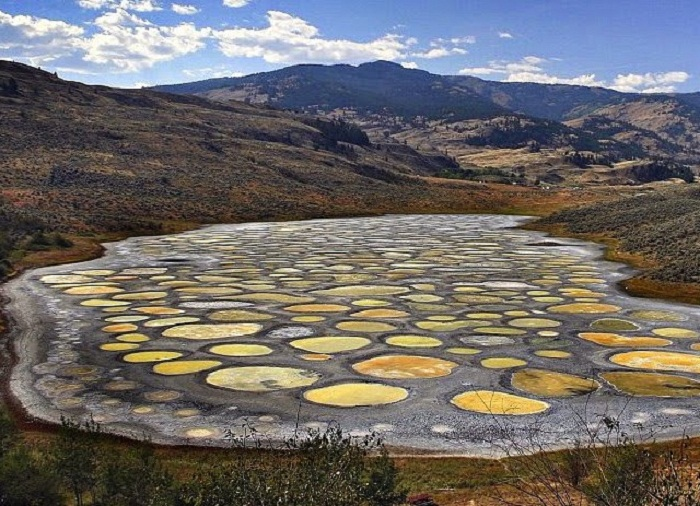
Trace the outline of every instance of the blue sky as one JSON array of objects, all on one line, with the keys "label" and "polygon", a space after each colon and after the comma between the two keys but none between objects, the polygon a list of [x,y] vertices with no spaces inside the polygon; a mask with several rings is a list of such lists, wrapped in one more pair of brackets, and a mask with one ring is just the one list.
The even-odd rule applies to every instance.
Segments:
[{"label": "blue sky", "polygon": [[356,63],[384,59],[436,73],[474,75],[489,80],[579,84],[642,92],[700,91],[700,4],[695,0],[232,0],[0,0],[0,58],[26,62],[59,73],[63,78],[125,87],[189,81],[272,70],[298,63]]}]

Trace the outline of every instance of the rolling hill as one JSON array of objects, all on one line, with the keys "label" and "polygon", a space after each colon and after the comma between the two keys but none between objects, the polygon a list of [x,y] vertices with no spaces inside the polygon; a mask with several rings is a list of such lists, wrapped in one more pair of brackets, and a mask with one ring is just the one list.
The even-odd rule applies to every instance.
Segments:
[{"label": "rolling hill", "polygon": [[421,154],[405,146],[374,146],[358,128],[336,122],[320,121],[258,106],[236,103],[225,105],[201,98],[136,90],[120,90],[63,81],[51,74],[18,63],[0,62],[0,101],[4,113],[0,116],[2,197],[7,202],[61,231],[124,229],[124,213],[129,213],[131,227],[151,226],[144,222],[187,220],[200,222],[322,215],[374,209],[369,201],[383,201],[399,187],[408,200],[423,191],[415,189],[424,184],[418,176],[455,165],[445,156]]},{"label": "rolling hill", "polygon": [[546,209],[554,199],[568,203],[570,196],[540,195],[537,190],[510,186],[494,188],[474,183],[433,178],[436,174],[459,169],[454,160],[434,151],[417,151],[401,142],[370,143],[365,133],[351,124],[281,111],[264,106],[235,102],[224,104],[199,97],[140,90],[122,90],[65,81],[49,73],[22,64],[0,61],[0,259],[5,258],[28,236],[37,235],[37,246],[45,247],[45,231],[75,234],[155,232],[182,224],[293,219],[387,213],[452,212]]}]

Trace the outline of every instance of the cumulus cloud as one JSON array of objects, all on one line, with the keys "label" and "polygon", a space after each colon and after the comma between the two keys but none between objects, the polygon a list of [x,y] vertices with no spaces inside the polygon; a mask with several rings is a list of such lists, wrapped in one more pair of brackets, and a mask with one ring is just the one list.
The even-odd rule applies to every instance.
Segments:
[{"label": "cumulus cloud", "polygon": [[196,79],[204,79],[230,77],[242,77],[245,73],[234,71],[224,66],[217,66],[215,67],[211,67],[192,69],[184,69],[181,73],[189,78]]},{"label": "cumulus cloud", "polygon": [[250,3],[251,0],[223,0],[223,5],[229,7],[236,8],[240,8],[245,6]]},{"label": "cumulus cloud", "polygon": [[161,8],[156,0],[78,0],[78,5],[86,9],[101,10],[108,10],[117,9],[130,10],[140,12],[150,12],[162,10],[162,6]]},{"label": "cumulus cloud", "polygon": [[[54,68],[80,72],[136,72],[198,51],[206,47],[208,41],[213,41],[224,56],[233,57],[260,58],[271,63],[332,62],[361,62],[378,59],[398,61],[406,60],[412,46],[418,44],[418,40],[391,33],[369,41],[325,38],[319,29],[303,19],[283,12],[268,11],[266,26],[253,28],[235,28],[219,30],[207,27],[198,27],[191,23],[182,23],[172,26],[158,25],[140,16],[134,8],[156,7],[152,0],[80,0],[86,7],[100,9],[119,5],[103,12],[91,22],[78,26],[64,22],[25,16],[14,16],[0,12],[0,57],[21,58],[35,64],[53,60]],[[434,47],[432,52],[427,51],[425,57],[438,57],[443,51]],[[170,4],[187,7],[182,4]]]},{"label": "cumulus cloud", "polygon": [[429,42],[429,46],[434,48],[437,47],[445,47],[449,46],[458,47],[463,47],[463,46],[476,43],[476,37],[472,36],[466,36],[462,37],[444,38],[439,38],[433,39]]},{"label": "cumulus cloud", "polygon": [[338,62],[358,62],[376,59],[393,60],[401,59],[405,54],[410,44],[402,35],[390,34],[368,42],[360,42],[344,39],[330,39],[322,37],[318,28],[298,17],[279,11],[268,11],[267,16],[268,26],[261,28],[236,28],[214,31],[213,36],[218,42],[218,46],[222,53],[229,57],[261,58],[269,63]]},{"label": "cumulus cloud", "polygon": [[617,75],[611,87],[617,91],[626,92],[661,93],[670,93],[675,91],[675,85],[686,82],[690,77],[689,73],[681,71],[673,71],[664,73],[624,74]]},{"label": "cumulus cloud", "polygon": [[[442,38],[433,39],[429,43],[429,48],[409,53],[407,57],[423,59],[435,59],[458,55],[465,55],[469,53],[463,46],[476,43],[476,38],[473,36],[462,36],[464,37]],[[418,43],[418,39],[410,38],[406,40],[407,45],[414,45]]]},{"label": "cumulus cloud", "polygon": [[460,69],[459,74],[464,75],[495,76],[506,82],[531,82],[549,84],[561,84],[604,87],[622,92],[639,93],[671,93],[676,91],[676,85],[687,81],[691,77],[687,72],[677,71],[662,73],[629,74],[619,75],[611,82],[597,78],[595,74],[583,74],[571,77],[564,77],[553,75],[545,70],[545,66],[556,60],[533,56],[527,56],[518,61],[511,62],[505,61],[490,61],[487,66]]},{"label": "cumulus cloud", "polygon": [[511,33],[507,32],[498,32],[498,36],[499,38],[508,39],[513,39],[514,37]]},{"label": "cumulus cloud", "polygon": [[458,55],[463,55],[467,54],[467,50],[457,47],[453,48],[437,47],[433,48],[423,52],[419,52],[411,53],[411,56],[414,57],[424,59],[434,59],[441,58],[449,56]]},{"label": "cumulus cloud", "polygon": [[122,9],[116,11],[103,14],[94,20],[93,25],[98,27],[105,31],[117,30],[126,27],[149,26],[154,26],[152,23]]},{"label": "cumulus cloud", "polygon": [[532,82],[546,84],[561,84],[576,85],[594,87],[601,87],[605,86],[605,82],[597,79],[595,74],[585,74],[569,78],[553,76],[546,73],[538,72],[519,72],[508,75],[505,81],[510,82]]},{"label": "cumulus cloud", "polygon": [[[267,11],[265,26],[258,27],[239,27],[224,29],[197,26],[192,23],[160,25],[142,17],[140,13],[162,9],[157,0],[74,0],[83,7],[100,11],[92,22],[77,24],[26,15],[13,15],[0,11],[0,58],[14,59],[73,73],[113,73],[136,72],[203,50],[210,41],[226,57],[259,58],[272,64],[358,62],[381,59],[401,62],[407,68],[417,68],[416,59],[433,59],[467,54],[466,46],[477,42],[473,36],[434,39],[422,47],[416,38],[392,33],[367,41],[331,38],[324,36],[318,28],[302,18],[280,11]],[[492,77],[503,81],[602,86],[624,92],[667,93],[676,91],[677,85],[687,82],[691,75],[683,71],[620,74],[610,81],[601,80],[593,73],[570,76],[559,76],[550,69],[559,63],[556,59],[528,56],[515,61],[495,60],[480,66],[464,68],[458,73]],[[173,11],[183,15],[196,13],[198,7],[189,4],[169,3]],[[213,68],[201,70],[211,76],[236,74],[229,68]],[[246,0],[225,0],[231,6],[243,6]]]},{"label": "cumulus cloud", "polygon": [[91,33],[87,34],[87,28],[63,22],[23,15],[13,16],[0,11],[0,57],[20,59],[35,65],[51,64],[58,69],[77,73],[116,72],[133,72],[149,68],[158,63],[168,61],[197,51],[204,47],[211,34],[211,28],[199,29],[192,24],[184,23],[174,26],[158,26],[126,10],[119,9],[101,14],[89,26]]},{"label": "cumulus cloud", "polygon": [[193,15],[199,13],[200,11],[196,6],[190,5],[181,4],[173,3],[171,6],[172,11],[178,14],[183,15]]},{"label": "cumulus cloud", "polygon": [[0,10],[0,56],[10,58],[23,58],[35,65],[40,65],[57,59],[70,54],[75,51],[77,44],[84,32],[84,28],[61,21],[57,21],[24,15],[13,16]]},{"label": "cumulus cloud", "polygon": [[509,75],[521,73],[539,73],[543,71],[542,66],[547,60],[543,58],[535,56],[527,56],[518,61],[512,62],[497,60],[490,61],[486,67],[477,67],[460,69],[459,74],[464,75],[496,75],[498,74]]},{"label": "cumulus cloud", "polygon": [[409,69],[417,69],[419,68],[417,63],[416,62],[408,61],[406,62],[402,62],[401,64],[404,68]]},{"label": "cumulus cloud", "polygon": [[205,39],[211,35],[211,29],[198,29],[193,24],[185,23],[174,26],[157,26],[123,10],[120,10],[98,17],[93,24],[100,29],[97,33],[81,41],[80,47],[84,52],[83,61],[107,66],[123,72],[133,72],[152,67],[158,63],[172,60],[197,51],[205,47]]},{"label": "cumulus cloud", "polygon": [[461,46],[469,44],[476,44],[476,37],[471,35],[467,36],[448,38],[441,38],[435,39],[431,42],[431,46],[438,46],[447,44],[451,44],[457,46]]}]

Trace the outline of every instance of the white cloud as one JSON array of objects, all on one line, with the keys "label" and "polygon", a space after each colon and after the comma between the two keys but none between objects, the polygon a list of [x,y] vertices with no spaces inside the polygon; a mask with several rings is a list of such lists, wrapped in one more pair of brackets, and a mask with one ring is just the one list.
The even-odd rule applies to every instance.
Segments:
[{"label": "white cloud", "polygon": [[240,8],[245,6],[250,3],[251,0],[223,0],[223,5],[229,7],[236,8]]},{"label": "white cloud", "polygon": [[653,87],[647,88],[641,91],[641,93],[648,94],[662,93],[663,94],[674,93],[676,90],[674,86],[657,86]]},{"label": "white cloud", "polygon": [[28,16],[12,16],[0,11],[0,56],[24,60],[34,65],[44,65],[49,63],[57,69],[77,73],[117,72],[133,72],[148,68],[160,62],[168,61],[204,48],[206,38],[211,36],[211,29],[196,29],[194,25],[185,23],[175,26],[158,26],[122,9],[100,15],[91,24],[93,29],[91,34],[86,34],[86,28],[62,22]]},{"label": "white cloud", "polygon": [[448,45],[455,46],[462,46],[476,43],[476,37],[472,36],[463,36],[465,37],[442,38],[433,39],[429,42],[430,47],[443,47]]},{"label": "white cloud", "polygon": [[409,69],[417,69],[419,68],[417,63],[415,62],[409,61],[411,62],[406,61],[408,62],[402,62],[401,64],[404,68]]},{"label": "white cloud", "polygon": [[436,47],[423,52],[412,53],[410,56],[423,59],[434,59],[441,58],[454,55],[464,55],[468,53],[465,49],[457,47],[448,49],[444,47]]},{"label": "white cloud", "polygon": [[152,67],[158,63],[172,60],[197,51],[205,47],[205,39],[211,36],[211,29],[198,29],[193,24],[185,23],[174,26],[157,26],[123,10],[119,10],[98,17],[93,24],[100,29],[97,33],[81,41],[80,47],[84,52],[82,60],[124,72],[133,72]]},{"label": "white cloud", "polygon": [[487,67],[465,68],[460,70],[458,74],[465,75],[500,76],[502,81],[507,82],[530,82],[548,84],[561,84],[591,86],[605,86],[604,82],[596,79],[595,74],[587,74],[571,77],[560,77],[552,75],[544,71],[544,66],[550,62],[547,59],[535,56],[527,56],[516,62],[500,61],[490,61]]},{"label": "white cloud", "polygon": [[514,37],[511,33],[507,32],[498,32],[498,36],[499,38],[508,39],[513,39]]},{"label": "white cloud", "polygon": [[187,77],[195,79],[205,79],[229,77],[242,77],[244,73],[231,70],[223,66],[218,66],[216,67],[194,69],[185,69],[181,72]]},{"label": "white cloud", "polygon": [[549,84],[560,84],[577,85],[610,88],[621,92],[638,93],[671,93],[676,91],[676,85],[687,81],[691,77],[687,72],[677,71],[662,73],[654,73],[617,75],[611,83],[597,78],[595,74],[583,74],[572,77],[562,77],[550,74],[543,67],[559,60],[553,59],[547,59],[535,56],[527,56],[516,62],[501,61],[489,61],[488,66],[461,69],[458,73],[464,75],[497,76],[504,82],[531,82]]},{"label": "white cloud", "polygon": [[[237,28],[218,31],[207,27],[198,27],[191,23],[182,23],[172,26],[161,26],[139,16],[132,10],[118,7],[102,13],[91,22],[78,26],[63,22],[27,16],[13,16],[0,11],[0,57],[20,59],[34,65],[43,65],[51,62],[52,68],[77,73],[135,72],[202,50],[209,40],[216,40],[219,49],[225,56],[234,57],[261,58],[272,63],[331,62],[361,62],[379,59],[398,61],[405,60],[411,46],[417,44],[417,40],[394,34],[388,34],[374,40],[364,42],[342,39],[330,39],[322,36],[318,28],[302,19],[283,12],[271,11],[267,13],[268,25],[260,28]],[[87,6],[99,9],[118,4],[127,7],[156,5],[149,0],[80,0]]]},{"label": "white cloud", "polygon": [[455,45],[474,44],[476,43],[476,37],[472,36],[465,36],[463,37],[458,37],[449,39],[450,43]]},{"label": "white cloud", "polygon": [[530,82],[546,84],[559,84],[576,85],[594,87],[601,87],[605,86],[605,82],[597,80],[595,74],[585,74],[570,78],[566,78],[554,76],[541,72],[517,72],[507,76],[505,82]]},{"label": "white cloud", "polygon": [[403,58],[409,45],[407,40],[400,35],[390,34],[368,42],[360,42],[344,39],[330,39],[322,37],[318,28],[300,18],[287,13],[276,11],[267,11],[268,26],[261,28],[236,28],[212,32],[223,54],[230,57],[261,58],[270,63],[351,62],[361,62],[374,59],[395,60]]},{"label": "white cloud", "polygon": [[116,11],[103,14],[94,20],[93,24],[105,31],[126,27],[149,26],[153,26],[152,23],[126,11],[121,9]]},{"label": "white cloud", "polygon": [[[407,57],[413,57],[421,59],[435,59],[458,55],[465,55],[469,52],[463,46],[476,43],[476,38],[473,36],[463,36],[465,37],[441,38],[434,39],[429,42],[429,48],[408,54]],[[410,38],[405,41],[408,45],[417,45],[418,40],[414,38]]]},{"label": "white cloud", "polygon": [[627,74],[623,75],[621,74],[617,75],[611,87],[617,91],[626,92],[661,93],[670,93],[675,91],[675,85],[686,82],[691,77],[687,72],[679,71],[674,71],[663,73]]},{"label": "white cloud", "polygon": [[119,9],[130,10],[140,12],[150,12],[162,10],[162,9],[158,4],[157,0],[77,0],[78,5],[86,9],[101,10],[106,10]]},{"label": "white cloud", "polygon": [[110,1],[108,0],[78,0],[77,2],[80,7],[87,9],[101,9],[106,8]]},{"label": "white cloud", "polygon": [[183,15],[193,15],[199,13],[200,11],[196,6],[190,5],[181,4],[173,3],[171,6],[172,11],[178,14]]},{"label": "white cloud", "polygon": [[542,72],[542,65],[548,61],[543,58],[535,56],[527,56],[516,62],[500,61],[490,61],[487,67],[464,68],[459,71],[459,74],[466,75],[487,75],[502,74],[507,75],[519,73],[537,73]]},{"label": "white cloud", "polygon": [[13,58],[23,58],[31,64],[38,66],[71,54],[75,51],[77,43],[84,32],[84,28],[61,21],[56,21],[24,15],[13,16],[0,11],[0,57]]},{"label": "white cloud", "polygon": [[489,67],[467,67],[469,68],[464,68],[458,71],[458,74],[462,75],[483,76],[487,76],[497,74],[501,74],[503,71]]},{"label": "white cloud", "polygon": [[[170,26],[157,24],[141,17],[137,12],[149,12],[161,8],[157,0],[74,0],[87,9],[102,10],[92,22],[79,25],[27,15],[13,15],[0,11],[0,58],[14,59],[73,73],[114,73],[137,72],[202,50],[211,39],[224,56],[232,57],[259,58],[269,63],[284,64],[313,62],[322,63],[344,62],[356,63],[379,59],[398,61],[407,68],[417,68],[416,59],[431,59],[467,54],[466,45],[476,42],[473,36],[433,39],[427,47],[418,49],[418,39],[392,33],[367,41],[327,38],[318,28],[302,18],[281,11],[268,11],[266,26],[253,28],[233,28],[220,30],[183,23]],[[675,92],[678,85],[689,81],[690,75],[683,71],[620,74],[607,82],[590,73],[571,76],[559,76],[550,69],[560,63],[558,59],[527,56],[516,61],[496,60],[480,66],[462,69],[458,73],[485,76],[509,82],[531,82],[608,87],[623,92],[662,93]],[[211,77],[237,74],[223,66],[200,70]],[[196,5],[169,3],[174,11],[182,14],[195,12]],[[241,6],[246,0],[226,0],[229,4]]]}]

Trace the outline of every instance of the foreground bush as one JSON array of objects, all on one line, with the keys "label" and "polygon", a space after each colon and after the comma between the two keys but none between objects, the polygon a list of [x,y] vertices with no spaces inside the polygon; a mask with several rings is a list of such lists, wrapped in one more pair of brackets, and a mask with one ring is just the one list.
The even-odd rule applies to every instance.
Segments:
[{"label": "foreground bush", "polygon": [[[48,445],[28,445],[0,411],[0,506],[54,506],[67,505],[122,506],[393,506],[405,503],[405,496],[398,485],[398,471],[376,435],[357,438],[344,434],[339,427],[297,435],[279,444],[273,444],[254,433],[231,438],[232,450],[205,452],[202,459],[188,458],[179,462],[158,458],[150,444],[117,442],[103,434],[98,424],[91,421],[80,423],[64,420],[58,434]],[[673,452],[646,445],[649,434],[639,428],[627,433],[615,417],[603,417],[594,424],[580,418],[583,436],[569,449],[552,453],[542,442],[536,426],[531,433],[511,432],[504,426],[496,427],[501,447],[510,458],[501,461],[507,472],[506,487],[494,487],[502,496],[495,498],[497,504],[555,506],[700,506],[700,474],[689,456],[692,442],[688,440]],[[412,497],[412,504],[428,504],[429,496],[420,495]]]},{"label": "foreground bush", "polygon": [[223,455],[216,465],[194,462],[196,473],[178,481],[156,456],[151,445],[144,442],[132,446],[116,443],[102,433],[99,425],[92,421],[79,423],[64,419],[56,437],[50,445],[34,448],[25,443],[8,418],[0,412],[0,506],[57,506],[61,504],[103,506],[389,506],[401,504],[406,496],[397,490],[398,473],[377,436],[356,438],[346,435],[337,427],[292,437],[281,445],[263,445],[263,440],[255,434],[242,438],[232,438],[232,453]]},{"label": "foreground bush", "polygon": [[501,503],[512,505],[569,506],[700,506],[700,474],[691,460],[687,458],[689,440],[684,441],[678,452],[655,450],[649,445],[654,434],[638,426],[626,431],[615,417],[605,416],[592,425],[583,418],[578,418],[576,422],[583,435],[569,449],[553,452],[540,439],[538,431],[534,430],[524,438],[515,439],[507,430],[500,429],[505,443],[502,447],[510,458],[505,463],[511,476],[509,484],[521,499],[516,502],[503,499]]},{"label": "foreground bush", "polygon": [[[178,506],[217,506],[226,504],[246,506],[390,506],[403,503],[405,495],[397,490],[397,471],[376,435],[358,439],[344,434],[339,427],[331,427],[324,432],[313,431],[303,436],[295,436],[284,443],[286,451],[277,453],[276,459],[262,459],[254,455],[241,458],[215,469],[210,469],[185,486],[180,495]],[[260,448],[262,441],[254,434],[249,437],[233,439],[234,446],[246,447],[250,444]]]}]

